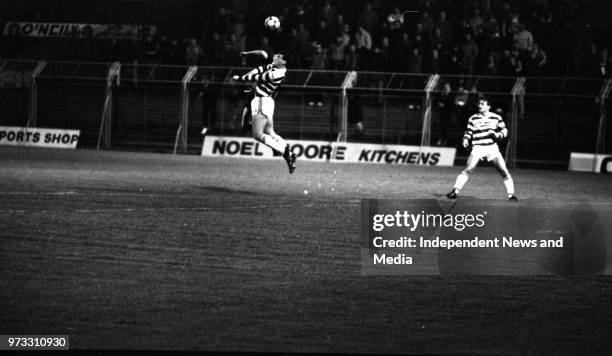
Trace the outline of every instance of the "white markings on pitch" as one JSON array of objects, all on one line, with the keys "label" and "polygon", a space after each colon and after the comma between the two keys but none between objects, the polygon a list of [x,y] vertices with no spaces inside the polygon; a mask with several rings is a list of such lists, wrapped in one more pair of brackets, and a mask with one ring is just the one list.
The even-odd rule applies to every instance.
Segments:
[{"label": "white markings on pitch", "polygon": [[272,209],[298,207],[317,208],[329,206],[346,205],[355,205],[360,204],[360,200],[349,200],[341,202],[329,199],[318,199],[304,204],[304,201],[298,201],[294,203],[284,204],[265,204],[245,206],[224,206],[206,207],[171,207],[149,208],[121,208],[97,209],[54,210],[45,209],[37,210],[13,209],[1,209],[0,213],[5,214],[45,213],[55,213],[59,212],[66,213],[118,213],[141,212],[177,211],[209,211],[232,210],[263,209]]},{"label": "white markings on pitch", "polygon": [[81,194],[81,193],[74,191],[67,191],[49,192],[45,192],[23,191],[10,191],[8,192],[0,192],[0,195],[77,195]]}]

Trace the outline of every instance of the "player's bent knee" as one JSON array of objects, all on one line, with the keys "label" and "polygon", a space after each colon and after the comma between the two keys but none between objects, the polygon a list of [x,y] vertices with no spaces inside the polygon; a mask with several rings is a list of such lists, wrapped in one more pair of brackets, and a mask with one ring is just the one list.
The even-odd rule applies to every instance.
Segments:
[{"label": "player's bent knee", "polygon": [[466,169],[462,171],[461,170],[461,174],[463,174],[467,176],[468,174],[469,176],[472,171],[472,169]]},{"label": "player's bent knee", "polygon": [[262,132],[258,134],[253,133],[253,138],[258,141],[263,143],[264,141],[264,133]]},{"label": "player's bent knee", "polygon": [[264,130],[260,128],[252,127],[252,137],[256,140],[262,142],[263,142],[263,140]]}]

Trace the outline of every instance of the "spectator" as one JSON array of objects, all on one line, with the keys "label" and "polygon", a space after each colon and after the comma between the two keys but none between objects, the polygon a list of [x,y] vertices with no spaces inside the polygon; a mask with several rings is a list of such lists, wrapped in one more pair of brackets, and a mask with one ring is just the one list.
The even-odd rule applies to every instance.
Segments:
[{"label": "spectator", "polygon": [[365,32],[372,33],[378,29],[379,21],[378,15],[374,9],[372,3],[367,2],[365,9],[362,12],[359,18],[359,26],[365,29]]},{"label": "spectator", "polygon": [[337,36],[336,41],[330,45],[330,65],[331,69],[338,70],[342,68],[345,60],[345,53],[347,49],[346,45],[345,45],[341,36]]},{"label": "spectator", "polygon": [[390,44],[389,38],[387,37],[382,37],[381,41],[380,50],[381,54],[384,59],[385,66],[384,70],[387,71],[392,71],[395,67],[393,64],[391,56],[392,54],[392,50]]},{"label": "spectator", "polygon": [[486,59],[486,62],[482,70],[482,74],[487,75],[494,76],[498,74],[498,70],[495,58],[492,54],[489,54]]},{"label": "spectator", "polygon": [[453,53],[452,53],[447,63],[445,64],[443,72],[446,74],[454,75],[461,74],[462,70],[462,66],[458,59],[458,58],[457,54]]},{"label": "spectator", "polygon": [[435,49],[446,51],[448,46],[448,42],[447,39],[442,36],[442,32],[440,28],[436,27],[434,30],[431,40],[431,47]]},{"label": "spectator", "polygon": [[337,11],[335,7],[331,5],[331,0],[325,0],[324,4],[321,8],[319,12],[319,18],[327,24],[332,34],[339,30],[336,23],[338,16]]},{"label": "spectator", "polygon": [[420,22],[423,34],[424,33],[424,38],[429,38],[432,34],[434,30],[434,24],[433,20],[429,17],[429,13],[425,11],[426,12],[423,12],[422,18]]},{"label": "spectator", "polygon": [[600,57],[595,44],[593,42],[585,55],[585,67],[583,72],[584,76],[593,78],[602,77]]},{"label": "spectator", "polygon": [[223,43],[221,39],[221,35],[215,31],[212,36],[212,40],[208,42],[207,50],[205,54],[207,56],[201,61],[204,64],[215,65],[219,65],[221,62],[221,55],[223,47]]},{"label": "spectator", "polygon": [[572,29],[567,21],[557,21],[550,25],[553,26],[551,46],[551,57],[556,59],[554,61],[550,61],[551,68],[553,75],[557,75],[561,76],[566,75],[575,75],[574,71],[574,67],[572,62],[573,58],[572,54],[572,49],[575,43]]},{"label": "spectator", "polygon": [[551,53],[550,45],[552,42],[552,19],[550,14],[545,15],[540,15],[537,22],[533,28],[533,36],[538,42],[543,50],[547,53]]},{"label": "spectator", "polygon": [[297,40],[299,53],[301,56],[305,56],[308,54],[310,43],[310,34],[305,27],[304,23],[299,23],[298,27],[297,36]]},{"label": "spectator", "polygon": [[455,113],[460,120],[465,122],[469,118],[470,114],[468,114],[472,109],[470,97],[470,92],[463,87],[461,83],[457,83],[458,87],[457,92],[455,93],[452,112]]},{"label": "spectator", "polygon": [[498,71],[500,75],[505,76],[512,76],[514,73],[514,64],[511,56],[511,52],[509,50],[505,50],[502,52],[502,56],[499,62]]},{"label": "spectator", "polygon": [[303,68],[302,56],[300,48],[301,48],[301,44],[299,43],[298,32],[297,28],[292,28],[289,36],[287,40],[288,45],[287,46],[287,57],[289,62],[293,64],[297,68]]},{"label": "spectator", "polygon": [[454,97],[452,93],[450,83],[446,82],[443,85],[442,90],[440,96],[437,101],[437,107],[439,108],[440,118],[440,135],[436,143],[437,146],[446,146],[448,143],[447,139],[448,129],[453,113]]},{"label": "spectator", "polygon": [[355,42],[357,50],[359,57],[359,70],[367,70],[368,66],[367,59],[369,58],[369,54],[372,47],[372,40],[370,35],[364,28],[360,26],[358,32],[355,33]]},{"label": "spectator", "polygon": [[352,43],[348,45],[348,50],[346,54],[345,67],[346,70],[352,70],[350,71],[358,70],[360,66],[359,60],[360,60],[358,52],[355,44]]},{"label": "spectator", "polygon": [[398,42],[397,49],[396,53],[398,53],[397,66],[398,70],[403,72],[407,72],[408,67],[407,60],[403,59],[406,54],[412,52],[412,46],[413,42],[409,37],[408,33],[404,32],[403,31],[400,41]]},{"label": "spectator", "polygon": [[348,23],[344,23],[342,27],[342,29],[340,35],[342,38],[342,39],[344,46],[348,46],[350,42],[351,38],[350,31],[350,27]]},{"label": "spectator", "polygon": [[497,20],[494,16],[490,16],[487,20],[483,22],[482,27],[484,32],[488,37],[492,37],[495,33],[496,31],[499,32],[499,24]]},{"label": "spectator", "polygon": [[474,63],[478,55],[478,48],[470,33],[465,33],[465,41],[460,45],[461,61],[465,69],[465,74],[473,74],[474,68]]},{"label": "spectator", "polygon": [[523,63],[518,57],[511,57],[512,60],[514,65],[514,71],[512,76],[516,77],[523,76],[524,76],[524,72]]},{"label": "spectator", "polygon": [[447,20],[447,16],[445,11],[441,11],[439,15],[439,20],[436,25],[436,27],[440,29],[442,37],[446,39],[447,42],[451,40],[453,35],[453,26],[451,22]]},{"label": "spectator", "polygon": [[514,11],[510,10],[507,14],[506,18],[504,22],[504,26],[502,30],[505,34],[511,37],[513,36],[521,30],[520,27],[520,23],[518,14],[514,13]]},{"label": "spectator", "polygon": [[420,37],[423,44],[421,50],[425,49],[426,45],[424,44],[430,42],[430,39],[431,33],[425,33],[423,29],[423,25],[421,23],[417,23],[415,26],[414,38]]},{"label": "spectator", "polygon": [[201,46],[196,42],[195,38],[191,38],[190,40],[189,38],[189,45],[186,50],[185,59],[185,63],[190,66],[198,65],[200,61],[200,57],[202,56],[203,52]]},{"label": "spectator", "polygon": [[519,31],[514,35],[515,47],[518,49],[521,56],[522,57],[529,53],[532,49],[534,40],[533,36],[530,31],[527,30],[524,24],[521,23],[519,27]]},{"label": "spectator", "polygon": [[496,61],[500,60],[502,56],[503,46],[503,39],[502,39],[500,31],[499,26],[496,26],[494,31],[493,33],[488,39],[489,42],[487,46],[488,47],[490,52],[494,57]]},{"label": "spectator", "polygon": [[484,21],[482,17],[481,18],[480,10],[478,9],[474,9],[473,15],[469,18],[468,22],[469,28],[470,26],[471,31],[475,32],[477,28],[483,25]]},{"label": "spectator", "polygon": [[224,7],[220,7],[216,15],[213,19],[211,24],[211,28],[216,32],[218,32],[221,36],[228,35],[235,30],[235,24],[231,18],[230,11]]},{"label": "spectator", "polygon": [[235,66],[241,64],[241,58],[239,54],[244,51],[246,51],[246,49],[244,41],[244,37],[239,38],[236,34],[231,34],[227,43],[226,57],[224,63],[227,63],[224,65]]},{"label": "spectator", "polygon": [[362,48],[368,51],[372,48],[372,39],[371,35],[364,27],[360,26],[357,33],[356,34],[356,44],[358,49]]},{"label": "spectator", "polygon": [[427,61],[428,65],[426,72],[433,74],[437,74],[441,72],[441,66],[439,53],[437,49],[433,49],[431,52],[431,57],[429,61]]},{"label": "spectator", "polygon": [[476,33],[475,40],[478,50],[478,56],[475,62],[475,68],[482,68],[488,57],[491,51],[489,46],[490,42],[488,36],[486,35],[482,26],[476,27]]},{"label": "spectator", "polygon": [[269,39],[267,36],[263,36],[261,39],[260,45],[259,45],[258,49],[265,51],[268,55],[269,60],[270,59],[273,58],[274,52],[270,44]]},{"label": "spectator", "polygon": [[[332,23],[330,23],[330,30],[334,36],[334,38],[337,36],[342,34],[345,25],[349,24],[345,23],[343,14],[337,14],[336,17]],[[349,36],[349,41],[350,39],[350,34]]]},{"label": "spectator", "polygon": [[243,37],[245,35],[245,31],[246,25],[244,19],[244,14],[241,12],[236,15],[236,17],[233,26],[233,31],[232,33],[236,35],[238,39],[239,38]]},{"label": "spectator", "polygon": [[202,125],[204,128],[208,128],[209,132],[214,131],[216,128],[217,111],[218,91],[209,87],[210,83],[215,81],[214,75],[210,77],[207,76],[203,78],[201,82],[202,84],[201,90],[198,95],[201,100],[202,104]]},{"label": "spectator", "polygon": [[408,59],[408,67],[407,69],[408,73],[422,73],[423,58],[418,47],[413,47],[412,52]]},{"label": "spectator", "polygon": [[123,51],[119,43],[116,38],[112,37],[108,40],[107,45],[105,50],[106,56],[106,60],[113,62],[118,61],[122,61],[124,56]]},{"label": "spectator", "polygon": [[181,53],[183,53],[179,47],[179,44],[177,39],[172,39],[169,46],[166,59],[167,60],[167,64],[174,65],[178,65],[183,64],[182,58],[181,57]]},{"label": "spectator", "polygon": [[142,63],[147,64],[152,64],[159,63],[160,58],[159,55],[159,48],[158,44],[154,41],[152,35],[147,35],[141,47],[142,55]]},{"label": "spectator", "polygon": [[325,47],[329,46],[331,42],[331,38],[332,32],[328,27],[327,23],[324,19],[319,22],[319,26],[316,31],[315,34],[314,40],[320,44]]},{"label": "spectator", "polygon": [[428,46],[427,45],[423,39],[421,35],[417,34],[414,38],[414,41],[412,41],[412,47],[414,48],[418,48],[421,53],[423,53],[427,50]]},{"label": "spectator", "polygon": [[309,68],[319,70],[327,69],[327,50],[323,48],[321,44],[313,42],[313,47],[314,51],[310,62],[311,64]]},{"label": "spectator", "polygon": [[[608,60],[608,56],[610,43],[610,34],[608,31],[606,24],[602,23],[597,26],[597,28],[593,35],[593,43],[599,59],[597,66],[598,76],[605,76],[606,68],[606,64]],[[597,61],[593,61],[594,64]]]},{"label": "spectator", "polygon": [[547,62],[547,57],[545,52],[539,47],[537,43],[534,43],[532,49],[530,53],[527,69],[527,74],[531,76],[540,76],[545,75],[545,66]]}]

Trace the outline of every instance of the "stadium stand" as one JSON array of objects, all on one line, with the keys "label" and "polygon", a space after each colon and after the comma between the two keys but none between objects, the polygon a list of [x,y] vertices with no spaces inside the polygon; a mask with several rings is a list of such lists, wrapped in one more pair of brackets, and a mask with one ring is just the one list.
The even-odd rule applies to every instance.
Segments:
[{"label": "stadium stand", "polygon": [[[600,17],[610,5],[605,2],[566,1],[560,2],[541,0],[519,1],[468,1],[459,3],[445,0],[420,0],[409,9],[396,9],[390,1],[282,1],[276,0],[259,3],[244,1],[157,1],[143,9],[137,2],[122,0],[79,3],[60,1],[51,11],[34,0],[29,0],[17,9],[15,5],[4,4],[2,58],[103,61],[122,60],[137,60],[142,63],[184,64],[189,63],[214,66],[237,65],[237,55],[241,49],[268,46],[272,49],[285,51],[294,68],[353,69],[368,71],[413,72],[427,72],[437,68],[441,74],[479,74],[599,77],[610,76],[608,20]],[[11,33],[7,23],[18,21],[118,24],[145,24],[154,26],[155,33],[140,32],[136,38],[117,38],[112,31],[90,38],[24,38]],[[259,23],[270,13],[278,14],[282,24],[281,31],[270,33]],[[406,55],[418,47],[424,65],[409,65]],[[388,15],[405,10],[420,11],[406,14],[399,21],[388,21]],[[348,49],[355,44],[357,60],[351,62]],[[336,40],[340,36],[345,51],[339,51]],[[189,49],[191,42],[202,49],[196,53]]]}]

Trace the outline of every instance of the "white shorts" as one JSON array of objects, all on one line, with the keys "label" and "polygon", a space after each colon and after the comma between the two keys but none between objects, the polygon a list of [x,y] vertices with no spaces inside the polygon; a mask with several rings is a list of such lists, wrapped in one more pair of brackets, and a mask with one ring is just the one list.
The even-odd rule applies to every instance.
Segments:
[{"label": "white shorts", "polygon": [[251,102],[251,112],[252,116],[258,115],[264,115],[266,118],[271,119],[273,118],[275,104],[274,100],[270,97],[255,97]]},{"label": "white shorts", "polygon": [[498,157],[503,158],[496,143],[492,145],[485,145],[487,146],[479,145],[474,145],[470,154],[472,156],[480,161],[485,161],[490,162],[494,159]]}]

